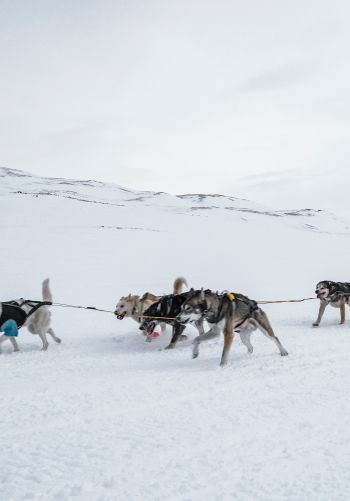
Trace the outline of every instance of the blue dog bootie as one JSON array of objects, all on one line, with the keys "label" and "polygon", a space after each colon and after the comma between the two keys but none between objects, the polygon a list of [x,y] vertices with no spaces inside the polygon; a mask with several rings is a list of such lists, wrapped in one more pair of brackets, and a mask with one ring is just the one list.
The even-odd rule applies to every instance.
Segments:
[{"label": "blue dog bootie", "polygon": [[18,328],[17,324],[14,320],[10,319],[6,321],[1,325],[0,330],[2,333],[3,331],[5,335],[11,337],[17,337],[18,335]]}]

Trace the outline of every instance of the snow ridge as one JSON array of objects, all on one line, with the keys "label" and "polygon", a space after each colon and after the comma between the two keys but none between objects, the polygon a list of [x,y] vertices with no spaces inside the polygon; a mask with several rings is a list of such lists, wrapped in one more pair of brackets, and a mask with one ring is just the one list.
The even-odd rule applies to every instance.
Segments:
[{"label": "snow ridge", "polygon": [[254,216],[282,219],[285,223],[304,230],[346,234],[350,233],[350,222],[331,213],[315,209],[278,210],[258,204],[250,200],[218,194],[190,194],[172,195],[164,192],[138,191],[125,188],[115,184],[91,180],[83,180],[43,177],[18,170],[0,167],[0,194],[15,194],[23,196],[48,197],[55,197],[73,200],[80,202],[125,207],[123,206],[135,207],[139,206],[140,210],[149,207],[159,208],[165,212],[172,212],[188,214],[194,213],[199,216],[208,217],[209,212],[216,212],[221,213],[223,217],[230,217],[239,218],[243,221],[248,221]]}]

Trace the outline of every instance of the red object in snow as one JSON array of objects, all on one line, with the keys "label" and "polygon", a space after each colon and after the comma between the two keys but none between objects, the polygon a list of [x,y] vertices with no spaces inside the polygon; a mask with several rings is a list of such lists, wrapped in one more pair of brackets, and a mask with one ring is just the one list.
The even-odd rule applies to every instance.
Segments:
[{"label": "red object in snow", "polygon": [[155,330],[152,334],[152,338],[155,338],[160,336],[161,335],[157,332]]}]

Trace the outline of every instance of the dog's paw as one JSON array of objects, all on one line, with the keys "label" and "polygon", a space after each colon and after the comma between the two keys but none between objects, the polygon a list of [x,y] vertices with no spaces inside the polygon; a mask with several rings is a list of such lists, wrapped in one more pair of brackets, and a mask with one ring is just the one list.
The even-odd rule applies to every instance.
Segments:
[{"label": "dog's paw", "polygon": [[281,351],[281,356],[288,356],[288,352],[285,350],[283,351]]},{"label": "dog's paw", "polygon": [[319,325],[319,323],[315,322],[311,325],[314,327],[318,327]]},{"label": "dog's paw", "polygon": [[174,349],[175,345],[171,344],[170,344],[164,348],[166,349],[164,350],[167,350]]}]

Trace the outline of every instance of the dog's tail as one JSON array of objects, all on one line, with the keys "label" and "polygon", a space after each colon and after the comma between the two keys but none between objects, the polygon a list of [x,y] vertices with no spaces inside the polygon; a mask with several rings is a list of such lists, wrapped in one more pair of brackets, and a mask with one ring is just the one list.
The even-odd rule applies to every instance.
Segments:
[{"label": "dog's tail", "polygon": [[188,285],[186,279],[183,277],[177,277],[174,282],[173,287],[173,294],[176,295],[181,293],[184,285],[187,287],[188,287]]},{"label": "dog's tail", "polygon": [[52,302],[53,298],[49,283],[49,277],[42,282],[42,296],[44,301],[48,301]]}]

